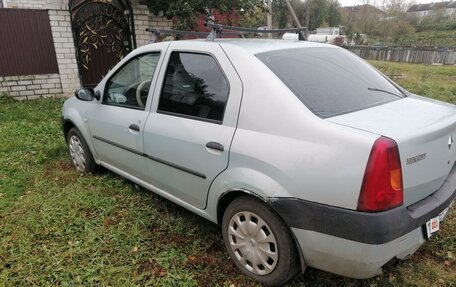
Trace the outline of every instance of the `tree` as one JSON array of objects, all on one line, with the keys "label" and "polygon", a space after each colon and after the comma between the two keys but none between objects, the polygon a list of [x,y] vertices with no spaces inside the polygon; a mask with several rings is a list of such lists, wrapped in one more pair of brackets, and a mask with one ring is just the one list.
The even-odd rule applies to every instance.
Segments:
[{"label": "tree", "polygon": [[248,11],[243,11],[240,15],[240,17],[239,22],[240,26],[245,27],[257,28],[262,26],[266,26],[267,12],[267,6],[262,6],[264,7],[256,7]]},{"label": "tree", "polygon": [[306,0],[311,2],[308,5],[308,9],[310,9],[309,15],[310,13],[309,28],[310,30],[314,30],[321,26],[322,23],[327,19],[328,15],[328,2],[330,1],[324,0]]},{"label": "tree", "polygon": [[289,12],[286,4],[285,1],[281,0],[277,0],[272,2],[272,9],[273,13],[272,17],[273,21],[273,25],[278,28],[285,28],[289,25],[290,21],[289,16]]},{"label": "tree", "polygon": [[329,3],[328,8],[328,12],[327,21],[330,27],[334,27],[339,25],[341,24],[341,20],[340,7],[341,9],[340,3],[336,0],[330,0]]},{"label": "tree", "polygon": [[373,31],[373,35],[374,34],[381,36],[382,42],[386,43],[399,44],[403,44],[404,39],[405,39],[411,34],[415,32],[415,28],[409,23],[406,15],[407,5],[408,5],[405,0],[383,0],[383,9],[386,13],[386,15],[379,23]]},{"label": "tree", "polygon": [[147,5],[150,11],[157,14],[163,11],[164,15],[169,19],[176,17],[176,28],[186,30],[193,29],[197,18],[201,15],[205,15],[210,20],[211,10],[215,9],[222,13],[226,13],[229,16],[242,11],[247,12],[251,11],[257,7],[265,6],[263,0],[227,0],[223,1],[213,0],[142,0],[142,3]]},{"label": "tree", "polygon": [[[306,26],[306,10],[309,9],[309,30],[314,30],[325,23],[332,27],[340,25],[341,23],[340,5],[337,0],[308,0],[304,1],[300,0],[291,0],[290,2],[302,26]],[[282,28],[288,26],[294,27],[295,24],[286,5],[284,0],[277,0],[273,2],[273,10],[274,12],[273,19],[277,27]]]},{"label": "tree", "polygon": [[314,30],[320,27],[325,23],[332,28],[341,24],[340,3],[336,0],[307,0],[306,4],[304,5],[305,9],[309,9],[309,29]]}]

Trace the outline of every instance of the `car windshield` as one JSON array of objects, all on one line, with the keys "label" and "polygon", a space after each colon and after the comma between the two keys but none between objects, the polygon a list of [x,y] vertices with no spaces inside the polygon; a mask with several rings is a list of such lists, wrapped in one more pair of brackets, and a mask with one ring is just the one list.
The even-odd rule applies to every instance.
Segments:
[{"label": "car windshield", "polygon": [[256,56],[285,83],[292,92],[316,115],[322,118],[327,118],[387,103],[406,96],[377,71],[364,61],[345,49],[326,48],[309,48],[287,49],[257,54]]}]

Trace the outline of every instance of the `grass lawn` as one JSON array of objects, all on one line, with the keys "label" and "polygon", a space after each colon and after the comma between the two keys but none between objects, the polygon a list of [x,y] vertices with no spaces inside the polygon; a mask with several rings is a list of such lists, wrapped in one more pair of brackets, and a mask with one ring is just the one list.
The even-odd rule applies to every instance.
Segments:
[{"label": "grass lawn", "polygon": [[[0,286],[254,286],[258,285],[241,274],[231,262],[224,250],[219,227],[141,188],[108,171],[103,171],[91,176],[80,176],[72,169],[60,128],[59,119],[63,99],[44,99],[27,102],[19,102],[8,100],[0,101]],[[382,275],[368,280],[352,280],[309,268],[305,273],[287,286],[456,286],[456,213],[454,208],[439,232],[408,260],[388,265]],[[456,103],[456,67],[430,66],[372,62],[387,74],[402,75],[400,82],[410,91]]]},{"label": "grass lawn", "polygon": [[439,47],[456,47],[456,30],[448,30],[446,31],[426,31],[411,33],[407,35],[405,39],[401,43],[401,45],[423,46],[434,47],[434,46]]},{"label": "grass lawn", "polygon": [[[429,47],[456,47],[456,30],[444,30],[440,31],[423,31],[411,33],[408,34],[397,43],[399,45],[406,46]],[[382,38],[373,36],[369,37],[372,43],[383,43]],[[392,43],[385,42],[384,45],[392,45]]]},{"label": "grass lawn", "polygon": [[456,104],[456,66],[442,65],[405,64],[403,63],[372,61],[369,62],[410,92],[421,95]]}]

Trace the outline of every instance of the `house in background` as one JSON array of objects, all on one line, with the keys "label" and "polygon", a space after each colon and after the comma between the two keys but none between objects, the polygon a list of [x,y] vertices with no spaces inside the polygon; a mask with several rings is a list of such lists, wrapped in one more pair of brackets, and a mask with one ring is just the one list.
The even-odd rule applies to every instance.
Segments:
[{"label": "house in background", "polygon": [[[341,7],[339,10],[345,27],[347,32],[351,34],[351,30],[356,26],[357,31],[366,34],[371,34],[377,26],[379,22],[387,17],[387,13],[380,9],[368,4],[362,5]],[[356,38],[361,40],[355,42],[358,44],[364,43],[365,37],[357,36]]]},{"label": "house in background", "polygon": [[432,3],[424,4],[420,4],[412,5],[406,12],[408,17],[414,17],[420,19],[427,17],[448,17],[456,20],[456,1],[447,1],[445,2]]},{"label": "house in background", "polygon": [[385,17],[386,17],[386,12],[383,11],[369,4],[362,4],[364,5],[349,6],[341,7],[340,9],[341,17],[342,15],[343,19],[347,19],[350,22],[355,22],[367,17],[368,18],[372,18],[379,19]]}]

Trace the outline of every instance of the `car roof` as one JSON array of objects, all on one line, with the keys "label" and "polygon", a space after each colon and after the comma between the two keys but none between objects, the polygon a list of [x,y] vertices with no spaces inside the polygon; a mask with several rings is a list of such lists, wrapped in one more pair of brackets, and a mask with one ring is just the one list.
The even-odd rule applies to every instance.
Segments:
[{"label": "car roof", "polygon": [[277,39],[221,39],[217,39],[213,42],[219,43],[223,46],[228,45],[233,45],[243,49],[248,52],[253,54],[257,54],[277,50],[291,49],[300,48],[334,48],[337,46],[321,43],[312,42],[306,41],[297,41]]},{"label": "car roof", "polygon": [[[301,48],[339,48],[337,46],[321,43],[312,42],[306,41],[298,41],[278,39],[249,39],[227,38],[218,38],[213,41],[209,41],[205,39],[183,40],[179,40],[179,42],[185,42],[190,44],[197,42],[201,43],[203,42],[209,45],[234,46],[235,46],[251,54],[257,54],[277,50]],[[170,42],[162,42],[144,46],[144,48],[137,49],[143,51],[141,50],[149,49],[158,45],[162,45]]]}]

